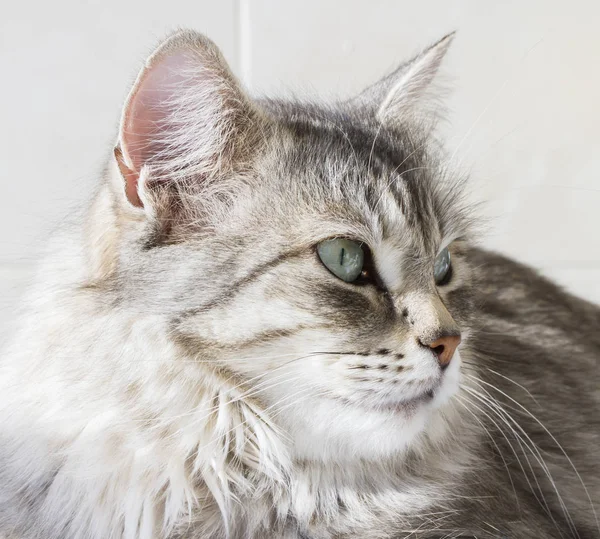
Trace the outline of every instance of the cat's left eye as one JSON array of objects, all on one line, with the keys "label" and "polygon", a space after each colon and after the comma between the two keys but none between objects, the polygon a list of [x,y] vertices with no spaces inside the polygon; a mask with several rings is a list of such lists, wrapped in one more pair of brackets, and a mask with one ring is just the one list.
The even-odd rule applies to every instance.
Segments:
[{"label": "cat's left eye", "polygon": [[450,281],[452,271],[451,270],[451,260],[450,253],[448,248],[444,248],[438,255],[435,260],[434,265],[434,277],[435,281],[438,286],[442,286],[446,284]]}]

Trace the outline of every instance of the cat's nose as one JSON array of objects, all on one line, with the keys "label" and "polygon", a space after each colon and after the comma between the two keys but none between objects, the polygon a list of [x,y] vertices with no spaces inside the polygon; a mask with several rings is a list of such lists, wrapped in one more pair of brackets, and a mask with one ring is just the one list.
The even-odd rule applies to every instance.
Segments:
[{"label": "cat's nose", "polygon": [[421,342],[422,345],[430,348],[437,357],[439,365],[443,370],[447,368],[457,348],[461,341],[460,333],[453,332],[451,333],[445,334],[435,339],[428,342]]}]

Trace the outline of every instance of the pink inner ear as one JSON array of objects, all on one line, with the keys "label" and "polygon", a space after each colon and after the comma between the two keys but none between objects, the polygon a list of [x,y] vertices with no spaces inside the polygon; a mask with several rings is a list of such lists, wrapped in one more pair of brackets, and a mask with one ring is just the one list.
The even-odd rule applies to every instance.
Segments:
[{"label": "pink inner ear", "polygon": [[168,139],[169,123],[177,92],[182,90],[189,81],[184,75],[187,67],[189,69],[191,57],[181,50],[151,63],[140,75],[126,105],[120,137],[120,144],[123,155],[123,162],[119,164],[126,183],[126,196],[132,204],[141,206],[137,192],[137,185],[142,167],[156,158]]},{"label": "pink inner ear", "polygon": [[167,136],[166,132],[174,103],[174,96],[181,91],[187,82],[184,73],[190,62],[190,58],[183,51],[161,58],[157,63],[152,64],[143,71],[129,100],[125,111],[121,139],[126,159],[135,171],[139,172],[143,165],[151,161],[160,150],[161,142],[165,140]]}]

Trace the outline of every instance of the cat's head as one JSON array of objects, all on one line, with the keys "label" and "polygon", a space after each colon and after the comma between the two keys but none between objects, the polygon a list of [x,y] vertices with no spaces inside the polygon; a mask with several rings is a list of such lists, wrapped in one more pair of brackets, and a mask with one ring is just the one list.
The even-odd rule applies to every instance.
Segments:
[{"label": "cat's head", "polygon": [[236,385],[243,398],[252,399],[289,434],[297,454],[304,457],[380,456],[405,448],[431,424],[438,422],[458,386],[461,336],[464,341],[471,314],[471,271],[465,259],[470,222],[457,181],[451,176],[432,141],[423,98],[452,39],[448,36],[352,100],[330,105],[252,99],[241,88],[213,43],[198,34],[183,31],[168,39],[148,60],[126,102],[115,159],[114,203],[119,239],[109,273],[124,306],[168,320],[168,336],[186,362],[197,362],[198,373],[209,371],[228,389]]}]

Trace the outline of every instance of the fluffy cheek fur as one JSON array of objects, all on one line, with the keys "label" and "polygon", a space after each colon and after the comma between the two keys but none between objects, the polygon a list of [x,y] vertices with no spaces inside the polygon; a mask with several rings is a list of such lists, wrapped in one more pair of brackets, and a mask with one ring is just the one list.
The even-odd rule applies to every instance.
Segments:
[{"label": "fluffy cheek fur", "polygon": [[[398,373],[392,363],[386,370],[381,370],[382,361],[391,359],[379,354],[369,356],[343,355],[311,352],[306,345],[311,342],[317,342],[322,346],[338,344],[332,334],[311,333],[311,338],[299,337],[287,340],[285,349],[289,351],[289,356],[281,358],[280,364],[261,377],[254,391],[264,403],[273,419],[289,437],[291,450],[295,457],[319,461],[351,461],[357,458],[378,459],[387,457],[409,448],[416,449],[419,444],[418,439],[426,431],[429,438],[442,439],[447,431],[443,415],[445,406],[458,389],[460,373],[460,356],[458,352],[442,378],[437,373],[438,369],[427,365],[429,359],[415,354],[411,359],[415,363],[423,359],[424,367]],[[415,391],[420,384],[435,385],[434,398],[416,396]],[[268,347],[263,350],[264,357],[272,355]]]}]

